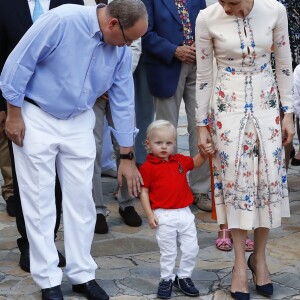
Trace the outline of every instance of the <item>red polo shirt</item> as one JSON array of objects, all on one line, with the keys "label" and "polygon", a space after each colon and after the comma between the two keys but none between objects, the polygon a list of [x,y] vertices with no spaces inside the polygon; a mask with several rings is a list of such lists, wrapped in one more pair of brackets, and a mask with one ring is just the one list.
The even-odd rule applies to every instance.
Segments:
[{"label": "red polo shirt", "polygon": [[187,181],[186,173],[194,168],[194,162],[191,157],[178,154],[169,156],[169,161],[162,160],[153,156],[152,154],[148,154],[146,161],[140,168],[139,170],[143,178],[144,183],[144,187],[149,189],[149,196],[152,209],[162,208],[169,209],[183,208],[188,206],[193,203],[193,196]]}]

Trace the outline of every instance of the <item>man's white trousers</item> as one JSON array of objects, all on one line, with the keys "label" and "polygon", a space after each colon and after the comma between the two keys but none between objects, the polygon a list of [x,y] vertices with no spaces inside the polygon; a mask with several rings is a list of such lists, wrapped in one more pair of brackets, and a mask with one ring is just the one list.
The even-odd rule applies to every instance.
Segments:
[{"label": "man's white trousers", "polygon": [[56,217],[55,196],[55,175],[57,169],[62,191],[62,198],[65,254],[67,264],[64,272],[72,284],[79,284],[94,279],[97,266],[90,253],[94,232],[96,216],[95,206],[92,197],[92,181],[95,157],[95,143],[93,132],[95,121],[93,110],[86,111],[76,117],[65,120],[56,119],[30,103],[25,102],[22,111],[26,129],[23,147],[14,146],[14,155],[22,205],[30,247],[30,269],[34,280],[42,289],[60,285],[62,278],[62,271],[58,266],[58,256],[54,240],[54,229]]}]

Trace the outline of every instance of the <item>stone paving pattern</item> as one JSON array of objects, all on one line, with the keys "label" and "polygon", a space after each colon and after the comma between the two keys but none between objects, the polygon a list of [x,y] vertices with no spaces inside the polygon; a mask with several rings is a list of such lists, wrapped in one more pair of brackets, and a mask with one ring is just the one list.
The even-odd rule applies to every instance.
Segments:
[{"label": "stone paving pattern", "polygon": [[[96,272],[96,279],[111,297],[112,300],[134,300],[155,299],[159,277],[159,252],[153,229],[149,228],[146,218],[138,199],[135,207],[144,220],[141,228],[131,228],[125,225],[118,213],[118,206],[113,197],[113,192],[116,187],[116,179],[104,178],[103,186],[106,200],[109,210],[108,221],[109,233],[104,235],[95,235],[92,250],[92,254],[99,268]],[[273,299],[300,299],[300,167],[290,167],[288,175],[290,192],[291,217],[283,219],[283,223],[281,227],[271,231],[267,247],[267,258],[275,290]],[[222,252],[217,250],[214,244],[218,228],[217,224],[211,220],[210,213],[202,212],[192,205],[192,210],[195,215],[200,249],[197,263],[193,276],[196,287],[200,290],[200,300],[222,300],[231,299],[229,290],[234,256],[234,252]],[[0,300],[18,300],[41,299],[40,289],[33,281],[30,274],[24,272],[18,267],[19,255],[16,240],[19,236],[14,219],[7,215],[4,200],[0,197]],[[188,141],[186,129],[186,120],[184,116],[184,111],[182,107],[178,131],[178,144],[180,152],[187,154]],[[72,292],[70,284],[64,276],[62,288],[66,300],[86,299]],[[251,299],[266,299],[256,294],[250,271],[248,271]],[[61,226],[56,240],[57,248],[63,252],[63,226]],[[172,297],[178,300],[190,299],[174,288]],[[86,0],[87,4],[93,4],[93,0]],[[295,139],[296,150],[299,146]],[[216,0],[209,0],[208,3],[212,3]],[[249,236],[253,236],[251,231]]]},{"label": "stone paving pattern", "polygon": [[[141,228],[131,228],[124,224],[118,213],[118,205],[113,195],[117,183],[115,179],[104,177],[103,187],[109,210],[108,221],[109,233],[104,235],[95,235],[92,250],[92,254],[99,268],[96,272],[96,279],[107,292],[113,300],[134,300],[155,299],[159,277],[159,252],[153,229],[149,228],[146,217],[137,198],[135,207],[144,220]],[[273,299],[300,299],[300,167],[290,167],[288,175],[289,180],[291,211],[291,217],[283,219],[283,223],[281,227],[271,231],[267,247],[267,258],[275,290]],[[192,277],[200,293],[199,299],[208,300],[220,300],[231,299],[229,290],[234,256],[234,251],[226,252],[218,251],[214,244],[218,227],[216,223],[211,220],[211,214],[199,210],[193,205],[192,210],[195,215],[198,232],[198,239],[200,248],[196,267]],[[0,300],[28,299],[40,299],[41,295],[39,287],[34,283],[30,275],[22,271],[18,266],[19,256],[16,240],[19,236],[15,223],[15,219],[8,216],[6,212],[4,200],[0,198]],[[186,119],[184,115],[184,109],[182,106],[178,131],[179,151],[188,155],[188,137],[186,129]],[[64,276],[62,289],[66,299],[86,299],[72,292],[71,285]],[[248,271],[250,285],[251,299],[265,299],[256,294],[250,271]],[[56,240],[57,248],[63,252],[63,226],[61,226]],[[184,296],[174,287],[172,296],[178,300],[190,298]],[[296,150],[300,146],[295,142]],[[253,232],[249,232],[252,237]]]}]

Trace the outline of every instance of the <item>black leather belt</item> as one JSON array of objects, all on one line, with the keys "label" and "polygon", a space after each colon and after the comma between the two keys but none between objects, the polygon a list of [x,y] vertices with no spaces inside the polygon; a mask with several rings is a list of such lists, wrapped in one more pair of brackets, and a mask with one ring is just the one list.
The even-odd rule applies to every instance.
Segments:
[{"label": "black leather belt", "polygon": [[38,107],[40,106],[33,100],[27,97],[24,97],[24,100]]}]

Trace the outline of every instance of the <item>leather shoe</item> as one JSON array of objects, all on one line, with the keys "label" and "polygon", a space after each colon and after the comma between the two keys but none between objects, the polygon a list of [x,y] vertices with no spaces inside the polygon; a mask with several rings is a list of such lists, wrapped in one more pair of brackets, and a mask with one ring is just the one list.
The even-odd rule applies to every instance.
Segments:
[{"label": "leather shoe", "polygon": [[54,287],[43,289],[42,290],[42,300],[60,300],[64,299],[63,296],[60,285]]},{"label": "leather shoe", "polygon": [[124,221],[125,224],[132,227],[137,227],[141,226],[142,222],[142,220],[138,214],[135,210],[133,206],[129,206],[122,210],[119,206],[119,213],[122,217]]},{"label": "leather shoe", "polygon": [[109,297],[106,293],[98,284],[95,280],[92,280],[82,284],[73,285],[72,288],[73,291],[79,293],[84,294],[88,300],[107,300],[110,298]]},{"label": "leather shoe", "polygon": [[95,231],[94,232],[98,234],[104,234],[108,233],[108,227],[105,216],[102,214],[97,214],[95,229]]},{"label": "leather shoe", "polygon": [[[30,273],[30,259],[29,248],[26,248],[21,251],[21,252],[19,264],[21,269],[26,272]],[[58,251],[59,260],[58,267],[65,267],[66,265],[66,261],[64,256]]]},{"label": "leather shoe", "polygon": [[10,196],[6,201],[6,210],[9,216],[12,217],[16,217],[15,200],[14,196]]}]

